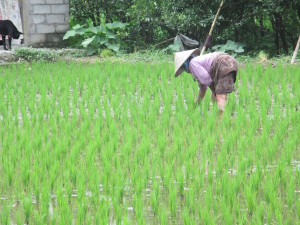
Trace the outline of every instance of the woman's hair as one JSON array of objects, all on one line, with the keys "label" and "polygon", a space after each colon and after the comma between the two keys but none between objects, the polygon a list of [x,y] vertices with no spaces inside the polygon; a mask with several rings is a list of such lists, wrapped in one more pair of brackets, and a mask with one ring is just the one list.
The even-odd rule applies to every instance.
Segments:
[{"label": "woman's hair", "polygon": [[181,67],[183,68],[185,72],[188,72],[189,70],[189,64],[191,60],[191,59],[195,57],[195,55],[191,55],[183,64]]}]

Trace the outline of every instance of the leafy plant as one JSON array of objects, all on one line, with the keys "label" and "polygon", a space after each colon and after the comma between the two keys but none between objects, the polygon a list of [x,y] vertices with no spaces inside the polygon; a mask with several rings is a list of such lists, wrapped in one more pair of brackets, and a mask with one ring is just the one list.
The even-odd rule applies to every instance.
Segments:
[{"label": "leafy plant", "polygon": [[19,58],[30,62],[37,61],[57,61],[58,59],[65,58],[77,58],[81,57],[86,56],[86,54],[84,50],[74,49],[62,49],[58,50],[50,49],[38,49],[30,47],[20,47],[15,49],[15,55]]},{"label": "leafy plant", "polygon": [[176,40],[175,42],[174,40],[174,43],[168,46],[165,50],[167,52],[178,52],[180,49],[180,45],[181,47],[180,41]]},{"label": "leafy plant", "polygon": [[87,49],[87,55],[91,55],[97,52],[103,46],[116,52],[120,50],[120,42],[119,35],[120,37],[120,32],[124,30],[127,24],[116,21],[112,23],[104,23],[99,26],[93,26],[93,22],[90,22],[86,25],[82,25],[78,24],[74,26],[65,34],[63,38],[64,40],[71,39],[78,39],[74,45],[78,47],[83,47]]},{"label": "leafy plant", "polygon": [[227,40],[226,44],[220,45],[216,45],[212,47],[213,50],[221,52],[227,52],[233,54],[234,56],[238,54],[239,53],[243,53],[244,51],[244,44],[238,42],[230,41],[232,40]]}]

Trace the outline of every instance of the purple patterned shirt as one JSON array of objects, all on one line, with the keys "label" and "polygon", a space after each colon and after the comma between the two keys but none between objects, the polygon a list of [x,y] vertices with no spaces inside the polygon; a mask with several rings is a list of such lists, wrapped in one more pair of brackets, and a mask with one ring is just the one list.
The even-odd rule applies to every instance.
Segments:
[{"label": "purple patterned shirt", "polygon": [[199,89],[199,90],[203,91],[207,89],[207,88],[212,82],[213,81],[211,77],[209,71],[210,73],[211,66],[214,60],[217,56],[220,53],[216,52],[213,52],[215,53],[210,53],[200,56],[195,57],[192,59],[191,60],[189,64],[189,69],[192,74],[193,74],[194,78],[198,81]]}]

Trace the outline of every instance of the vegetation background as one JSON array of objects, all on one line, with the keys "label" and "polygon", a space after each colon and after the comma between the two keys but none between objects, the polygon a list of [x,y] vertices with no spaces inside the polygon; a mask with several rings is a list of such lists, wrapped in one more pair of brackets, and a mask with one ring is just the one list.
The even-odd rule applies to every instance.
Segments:
[{"label": "vegetation background", "polygon": [[[165,48],[173,41],[157,46],[157,44],[174,37],[180,33],[184,34],[189,37],[203,43],[207,35],[216,12],[220,4],[220,0],[204,0],[200,1],[192,0],[156,0],[152,1],[144,0],[70,0],[70,22],[71,26],[78,24],[88,24],[91,20],[94,26],[98,26],[105,23],[111,23],[117,21],[128,24],[126,30],[120,33],[122,42],[120,47],[127,52],[132,52],[137,50],[146,49],[153,47]],[[212,46],[217,45],[224,44],[229,40],[233,41],[242,45],[247,55],[255,55],[262,50],[270,56],[286,55],[291,53],[295,46],[300,30],[300,0],[226,0],[219,17],[213,35]]]}]

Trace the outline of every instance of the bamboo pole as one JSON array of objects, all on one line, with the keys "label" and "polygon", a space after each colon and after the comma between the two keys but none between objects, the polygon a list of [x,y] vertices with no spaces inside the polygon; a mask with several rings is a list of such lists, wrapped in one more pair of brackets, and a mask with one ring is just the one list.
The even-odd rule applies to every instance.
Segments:
[{"label": "bamboo pole", "polygon": [[152,46],[157,46],[165,43],[175,39],[176,38],[171,38],[169,39],[168,39],[164,41],[154,45]]},{"label": "bamboo pole", "polygon": [[296,47],[292,57],[291,64],[293,64],[294,63],[299,49],[300,41],[300,34],[299,37],[297,44],[296,43]]},{"label": "bamboo pole", "polygon": [[204,51],[206,50],[208,44],[209,44],[213,30],[215,26],[217,18],[218,18],[220,11],[224,3],[224,0],[222,0],[218,10],[216,14],[213,22],[208,35],[201,51],[200,56],[203,55]]}]

